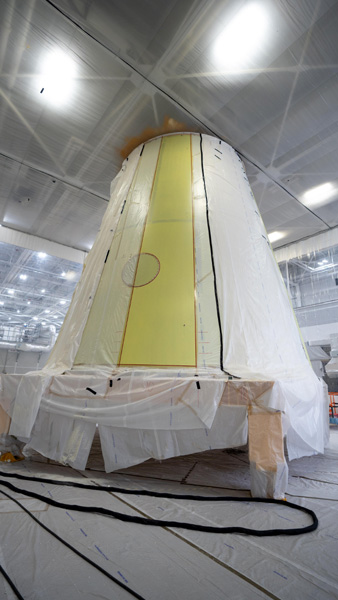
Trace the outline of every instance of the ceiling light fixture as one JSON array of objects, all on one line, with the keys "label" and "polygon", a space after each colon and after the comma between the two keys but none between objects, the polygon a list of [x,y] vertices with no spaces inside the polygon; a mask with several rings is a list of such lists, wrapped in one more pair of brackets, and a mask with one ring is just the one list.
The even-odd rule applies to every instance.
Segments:
[{"label": "ceiling light fixture", "polygon": [[47,254],[43,252],[38,252],[38,257],[43,259],[44,258],[48,255]]},{"label": "ceiling light fixture", "polygon": [[14,294],[14,290],[12,289],[8,289],[8,294],[13,295]]},{"label": "ceiling light fixture", "polygon": [[20,277],[20,279],[25,281],[27,279],[27,275],[23,274],[20,274],[19,279]]},{"label": "ceiling light fixture", "polygon": [[231,71],[246,66],[252,62],[252,58],[256,57],[261,47],[262,42],[266,36],[268,28],[268,20],[266,12],[262,6],[258,3],[252,3],[241,8],[226,26],[222,33],[217,38],[213,49],[214,55],[218,65]]},{"label": "ceiling light fixture", "polygon": [[69,281],[73,280],[75,278],[76,274],[77,273],[71,270],[69,270],[69,271],[65,273],[65,278]]},{"label": "ceiling light fixture", "polygon": [[285,237],[286,233],[282,231],[275,231],[268,234],[268,236],[270,243],[273,243]]},{"label": "ceiling light fixture", "polygon": [[45,293],[45,289],[43,289],[42,288],[41,293]]},{"label": "ceiling light fixture", "polygon": [[316,206],[324,204],[336,194],[337,194],[337,188],[330,182],[328,182],[312,188],[304,193],[302,197],[303,203],[307,206]]},{"label": "ceiling light fixture", "polygon": [[75,62],[65,53],[61,51],[56,51],[47,57],[42,66],[37,89],[44,101],[46,99],[52,104],[58,106],[64,105],[68,101],[72,94],[74,89],[74,78],[76,73]]},{"label": "ceiling light fixture", "polygon": [[61,300],[60,303],[62,305],[63,305],[67,302],[65,300]]}]

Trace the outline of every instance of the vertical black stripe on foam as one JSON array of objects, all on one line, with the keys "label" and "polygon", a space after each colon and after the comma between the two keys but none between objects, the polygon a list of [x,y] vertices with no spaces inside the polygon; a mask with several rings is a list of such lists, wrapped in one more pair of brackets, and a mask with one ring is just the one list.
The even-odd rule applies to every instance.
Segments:
[{"label": "vertical black stripe on foam", "polygon": [[216,304],[216,309],[219,328],[220,342],[220,368],[224,373],[223,362],[223,339],[221,322],[219,304],[218,298],[216,276],[214,260],[213,251],[211,232],[209,218],[209,208],[205,177],[204,170],[203,159],[202,138],[202,134],[200,134],[200,144],[201,164],[201,168],[204,187],[206,206],[206,216],[208,231],[210,250],[211,260],[213,273],[214,283],[214,288]]}]

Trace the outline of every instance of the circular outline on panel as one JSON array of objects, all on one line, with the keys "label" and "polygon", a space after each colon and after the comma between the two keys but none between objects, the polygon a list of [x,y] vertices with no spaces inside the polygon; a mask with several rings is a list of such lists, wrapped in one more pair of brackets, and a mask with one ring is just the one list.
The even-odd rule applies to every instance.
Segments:
[{"label": "circular outline on panel", "polygon": [[[123,282],[129,287],[143,287],[155,280],[158,275],[160,271],[160,261],[155,255],[151,253],[146,252],[144,253],[140,253],[133,256],[128,260],[123,269],[121,274]],[[151,257],[151,264],[150,271],[152,271],[149,276],[144,283],[136,283],[137,275],[139,271],[140,264],[143,260],[143,257]],[[132,278],[130,277],[128,272],[131,268],[132,274]],[[134,263],[136,258],[136,264]]]}]

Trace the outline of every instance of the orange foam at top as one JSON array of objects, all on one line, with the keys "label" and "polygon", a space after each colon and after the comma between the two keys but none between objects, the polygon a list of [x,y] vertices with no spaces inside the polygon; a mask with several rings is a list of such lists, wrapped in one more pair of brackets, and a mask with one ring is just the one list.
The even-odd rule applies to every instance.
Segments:
[{"label": "orange foam at top", "polygon": [[172,118],[165,116],[162,125],[158,127],[147,127],[138,135],[127,139],[126,144],[120,150],[120,154],[124,160],[137,146],[157,136],[170,133],[193,131],[191,127],[188,128],[184,123],[181,123]]}]

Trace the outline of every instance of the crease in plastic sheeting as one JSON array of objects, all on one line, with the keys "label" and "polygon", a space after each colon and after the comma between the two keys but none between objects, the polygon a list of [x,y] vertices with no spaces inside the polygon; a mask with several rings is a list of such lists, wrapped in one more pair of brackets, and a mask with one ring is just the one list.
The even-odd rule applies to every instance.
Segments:
[{"label": "crease in plastic sheeting", "polygon": [[129,158],[127,171],[120,172],[115,179],[115,183],[108,207],[103,218],[99,233],[88,256],[79,282],[75,290],[72,301],[61,329],[56,343],[46,364],[43,369],[44,372],[53,373],[61,373],[71,368],[80,344],[88,315],[98,287],[107,251],[111,244],[116,226],[119,220],[121,207],[127,195],[139,161],[139,154],[137,150]]},{"label": "crease in plastic sheeting", "polygon": [[77,417],[73,418],[64,417],[57,415],[51,415],[41,408],[38,414],[36,421],[32,430],[31,436],[25,447],[26,454],[30,448],[53,460],[66,464],[70,464],[73,468],[85,469],[87,461],[90,451],[96,428],[95,423],[81,421]]},{"label": "crease in plastic sheeting", "polygon": [[51,377],[41,371],[37,373],[28,373],[22,377],[18,386],[12,416],[11,424],[9,434],[19,438],[29,438],[37,415],[39,410],[42,396],[50,381]]},{"label": "crease in plastic sheeting", "polygon": [[316,376],[311,380],[306,378],[296,381],[279,381],[275,383],[274,387],[278,393],[284,400],[284,411],[288,421],[288,428],[286,432],[286,441],[289,459],[291,460],[313,454],[314,452],[323,453],[325,448],[329,441],[329,421],[327,387]]},{"label": "crease in plastic sheeting", "polygon": [[179,379],[159,381],[149,381],[144,377],[138,377],[134,374],[130,377],[122,379],[110,387],[107,380],[90,378],[90,386],[98,393],[94,395],[87,390],[83,376],[78,377],[66,375],[54,377],[44,394],[41,404],[42,409],[52,414],[71,417],[75,415],[80,420],[87,421],[119,427],[155,429],[173,429],[173,419],[177,429],[195,429],[211,427],[221,400],[225,384],[223,380],[207,381],[201,381],[199,390],[194,380],[189,382]]},{"label": "crease in plastic sheeting", "polygon": [[9,431],[11,420],[9,415],[8,414],[1,405],[1,401],[0,404],[0,437],[2,433],[3,434],[7,434]]},{"label": "crease in plastic sheeting", "polygon": [[215,419],[210,428],[190,430],[181,429],[163,430],[137,429],[131,437],[127,429],[122,427],[111,427],[99,424],[100,441],[106,470],[108,472],[137,465],[151,458],[158,460],[164,460],[169,458],[191,454],[193,445],[194,452],[201,452],[228,447],[244,446],[247,442],[248,428],[246,416],[246,407],[228,407],[220,406]]},{"label": "crease in plastic sheeting", "polygon": [[74,428],[63,451],[60,461],[65,464],[69,464],[73,467],[81,470],[85,469],[92,444],[93,438],[95,433],[96,425],[92,423],[91,427],[83,429],[81,422],[74,420]]},{"label": "crease in plastic sheeting", "polygon": [[[203,149],[205,174],[208,190],[210,224],[213,238],[216,274],[224,335],[224,366],[233,374],[249,378],[274,378],[292,376],[305,376],[311,369],[306,360],[299,335],[281,277],[270,246],[265,238],[265,232],[260,219],[257,219],[257,207],[248,183],[243,176],[240,160],[232,148],[222,142],[223,157],[221,161],[215,161],[212,138],[203,135]],[[237,344],[232,344],[232,339],[237,339]],[[225,232],[223,223],[228,223]]]},{"label": "crease in plastic sheeting", "polygon": [[191,135],[193,203],[194,223],[195,269],[196,319],[197,345],[197,368],[220,368],[220,333],[217,312],[214,283],[214,275],[212,266],[209,236],[206,215],[206,200],[202,173],[199,135]]}]

